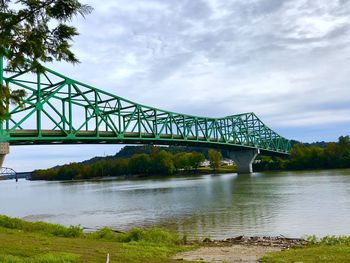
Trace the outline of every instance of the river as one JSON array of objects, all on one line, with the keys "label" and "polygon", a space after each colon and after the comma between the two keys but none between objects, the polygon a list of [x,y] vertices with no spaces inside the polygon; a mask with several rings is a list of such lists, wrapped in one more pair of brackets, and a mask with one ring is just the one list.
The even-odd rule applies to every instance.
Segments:
[{"label": "river", "polygon": [[232,174],[192,176],[173,178],[162,178],[139,180],[90,181],[80,182],[52,182],[19,180],[18,184],[14,181],[0,181],[0,214],[23,218],[29,220],[40,220],[68,225],[80,225],[88,230],[108,226],[119,230],[123,230],[138,226],[143,227],[159,226],[187,234],[191,237],[208,237],[220,239],[240,235],[284,235],[290,237],[300,237],[313,234],[318,236],[331,235],[350,235],[350,170],[330,170],[326,171],[255,173],[251,175],[240,175]]}]

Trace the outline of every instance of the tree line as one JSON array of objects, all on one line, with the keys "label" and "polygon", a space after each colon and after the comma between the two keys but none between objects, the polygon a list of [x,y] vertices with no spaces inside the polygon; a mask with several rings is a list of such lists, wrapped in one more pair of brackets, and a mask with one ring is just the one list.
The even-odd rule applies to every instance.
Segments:
[{"label": "tree line", "polygon": [[[32,173],[31,178],[33,180],[58,180],[87,179],[108,176],[143,175],[143,176],[156,175],[171,175],[176,173],[189,172],[196,172],[205,159],[205,154],[198,152],[180,152],[173,154],[165,150],[161,150],[155,146],[150,154],[142,153],[135,154],[129,158],[107,159],[101,159],[91,163],[73,163],[61,166],[43,170],[36,170]],[[222,156],[220,152],[213,150],[209,150],[209,154],[210,164],[214,171],[219,167]]]},{"label": "tree line", "polygon": [[[114,156],[96,158],[80,163],[73,163],[61,166],[43,170],[37,170],[32,173],[32,180],[58,180],[87,179],[108,176],[118,176],[139,175],[143,176],[158,175],[170,175],[182,173],[196,172],[203,161],[208,158],[210,162],[210,166],[215,173],[220,166],[223,155],[221,152],[211,149],[204,153],[195,151],[189,152],[177,152],[174,148],[170,151],[164,147],[155,147],[155,146],[138,149],[132,149],[127,145],[122,156],[131,156],[128,158],[120,158],[118,154]],[[326,143],[302,144],[301,143],[293,145],[290,156],[287,158],[264,156],[259,156],[257,160],[254,164],[254,171],[283,170],[331,169],[338,168],[350,168],[350,140],[349,136],[341,136],[337,142]],[[146,150],[148,153],[141,153],[142,149]],[[134,151],[139,153],[130,155]]]},{"label": "tree line", "polygon": [[349,136],[340,136],[337,142],[310,144],[295,144],[292,148],[290,157],[286,159],[277,157],[261,156],[254,165],[254,169],[257,171],[272,170],[296,170],[319,169],[350,168],[350,140]]}]

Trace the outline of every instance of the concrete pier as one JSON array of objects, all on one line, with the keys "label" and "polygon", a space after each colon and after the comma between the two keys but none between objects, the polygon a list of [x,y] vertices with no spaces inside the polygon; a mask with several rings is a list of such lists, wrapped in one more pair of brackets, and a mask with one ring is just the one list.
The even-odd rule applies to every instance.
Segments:
[{"label": "concrete pier", "polygon": [[8,154],[9,152],[9,143],[7,142],[0,142],[0,167],[3,167],[4,160],[7,153]]},{"label": "concrete pier", "polygon": [[230,157],[236,165],[237,167],[237,173],[240,174],[246,174],[253,173],[253,169],[252,165],[255,159],[260,152],[259,149],[247,149],[249,150],[234,151],[230,152]]}]

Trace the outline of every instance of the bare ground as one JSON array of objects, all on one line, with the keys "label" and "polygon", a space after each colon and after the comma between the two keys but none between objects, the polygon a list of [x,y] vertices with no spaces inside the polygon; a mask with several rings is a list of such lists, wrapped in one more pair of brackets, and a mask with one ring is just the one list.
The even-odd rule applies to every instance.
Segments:
[{"label": "bare ground", "polygon": [[261,246],[247,245],[232,245],[228,246],[211,247],[213,246],[206,247],[202,247],[196,250],[177,254],[174,258],[178,260],[196,261],[203,262],[220,263],[218,262],[233,263],[239,262],[250,263],[255,263],[263,256],[268,252],[279,251],[282,249],[278,247]]}]

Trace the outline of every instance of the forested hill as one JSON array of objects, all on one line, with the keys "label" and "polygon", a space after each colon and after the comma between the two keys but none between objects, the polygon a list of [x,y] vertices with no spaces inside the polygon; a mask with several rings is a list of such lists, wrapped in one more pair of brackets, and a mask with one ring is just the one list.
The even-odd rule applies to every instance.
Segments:
[{"label": "forested hill", "polygon": [[[134,155],[137,154],[150,154],[155,150],[163,150],[172,154],[176,154],[181,152],[185,152],[189,153],[192,152],[196,152],[204,154],[205,158],[208,159],[208,148],[198,147],[173,146],[166,147],[166,146],[143,145],[139,146],[125,146],[118,152],[114,155],[102,157],[95,157],[91,159],[82,162],[82,164],[90,164],[98,161],[105,160],[121,159],[130,158]],[[223,158],[229,158],[228,155],[227,151],[221,151]]]},{"label": "forested hill", "polygon": [[[115,156],[117,158],[129,158],[133,156],[134,154],[138,154],[142,153],[151,154],[155,147],[159,148],[160,150],[164,150],[170,153],[175,154],[179,153],[180,152],[196,152],[203,153],[207,158],[208,156],[208,148],[198,147],[175,146],[168,146],[170,147],[163,146],[143,145],[141,146],[126,146],[121,149]],[[224,154],[224,151],[221,153]]]},{"label": "forested hill", "polygon": [[[208,148],[200,147],[173,146],[168,146],[170,147],[165,146],[143,145],[136,146],[125,146],[118,152],[114,155],[112,155],[101,157],[102,156],[92,158],[88,160],[81,162],[81,164],[92,164],[96,162],[104,160],[125,159],[130,158],[136,154],[151,154],[155,150],[163,150],[172,154],[175,154],[181,152],[196,152],[204,154],[205,158],[208,159]],[[330,143],[322,141],[321,142],[307,143],[302,144],[307,147],[316,146],[322,148],[324,148]],[[223,150],[219,150],[221,153],[223,158],[229,158],[227,151]],[[293,146],[301,143],[295,140],[291,140],[292,147]]]},{"label": "forested hill", "polygon": [[[91,159],[81,162],[84,163],[89,164],[93,163],[97,161],[106,160],[130,158],[136,154],[151,154],[155,149],[160,150],[164,150],[172,154],[176,154],[182,152],[196,152],[204,154],[205,158],[208,159],[208,152],[209,148],[199,147],[174,146],[165,146],[143,145],[138,146],[125,146],[118,152],[114,155],[107,156],[103,157],[95,157]],[[308,143],[304,143],[305,146],[318,146],[322,148],[326,147],[327,143],[323,141],[322,142]],[[217,150],[221,152],[223,158],[229,158],[227,151],[223,150]],[[292,139],[291,144],[294,145],[301,143]]]}]

